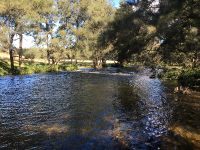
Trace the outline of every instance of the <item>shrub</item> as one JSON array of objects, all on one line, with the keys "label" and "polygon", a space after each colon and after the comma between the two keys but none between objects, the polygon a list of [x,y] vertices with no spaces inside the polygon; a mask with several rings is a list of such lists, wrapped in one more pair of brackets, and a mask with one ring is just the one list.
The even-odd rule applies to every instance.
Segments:
[{"label": "shrub", "polygon": [[50,65],[47,70],[47,72],[55,72],[59,71],[58,65]]},{"label": "shrub", "polygon": [[36,58],[44,58],[46,55],[44,50],[42,49],[32,48],[30,49],[24,49],[23,54],[23,55],[25,58],[26,59],[31,59],[32,60]]},{"label": "shrub", "polygon": [[0,60],[0,76],[8,75],[10,71],[10,67],[8,63],[2,60]]},{"label": "shrub", "polygon": [[178,78],[178,82],[180,86],[187,87],[192,88],[190,89],[195,89],[200,87],[200,70],[188,70],[183,72],[182,72]]},{"label": "shrub", "polygon": [[35,59],[36,55],[36,52],[31,49],[28,49],[24,51],[23,54],[26,60],[27,59],[31,59],[31,60]]},{"label": "shrub", "polygon": [[3,76],[8,74],[8,72],[2,68],[0,68],[0,76]]},{"label": "shrub", "polygon": [[43,73],[47,72],[48,68],[48,66],[46,65],[35,65],[34,68],[34,72],[37,73]]},{"label": "shrub", "polygon": [[74,64],[63,64],[59,66],[59,69],[63,71],[73,71],[78,70],[78,66]]},{"label": "shrub", "polygon": [[171,68],[173,69],[169,69],[165,70],[164,75],[163,73],[160,77],[164,79],[168,79],[173,80],[179,79],[178,78],[181,73],[181,70],[179,69]]},{"label": "shrub", "polygon": [[24,67],[20,69],[20,73],[18,74],[24,75],[29,74],[33,74],[34,72],[34,70],[32,66],[27,66],[29,67]]}]

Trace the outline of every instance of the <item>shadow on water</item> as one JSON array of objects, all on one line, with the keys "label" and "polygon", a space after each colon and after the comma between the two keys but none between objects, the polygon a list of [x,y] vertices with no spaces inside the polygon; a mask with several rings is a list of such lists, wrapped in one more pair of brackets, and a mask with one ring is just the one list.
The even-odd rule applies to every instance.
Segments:
[{"label": "shadow on water", "polygon": [[183,97],[172,93],[169,86],[164,84],[159,79],[150,79],[146,76],[133,75],[111,74],[69,73],[61,73],[57,74],[49,74],[0,78],[0,149],[88,149],[181,149],[185,149],[198,147],[199,129],[199,106],[200,102],[189,97]]}]

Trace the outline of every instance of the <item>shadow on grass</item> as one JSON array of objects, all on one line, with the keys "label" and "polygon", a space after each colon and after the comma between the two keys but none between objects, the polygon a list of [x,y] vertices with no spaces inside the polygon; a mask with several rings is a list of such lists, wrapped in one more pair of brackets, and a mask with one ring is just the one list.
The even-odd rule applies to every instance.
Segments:
[{"label": "shadow on grass", "polygon": [[0,60],[0,76],[6,75],[10,74],[10,67],[9,63],[3,60]]},{"label": "shadow on grass", "polygon": [[9,72],[10,70],[10,66],[6,61],[2,60],[0,60],[0,68],[2,68],[4,70]]}]

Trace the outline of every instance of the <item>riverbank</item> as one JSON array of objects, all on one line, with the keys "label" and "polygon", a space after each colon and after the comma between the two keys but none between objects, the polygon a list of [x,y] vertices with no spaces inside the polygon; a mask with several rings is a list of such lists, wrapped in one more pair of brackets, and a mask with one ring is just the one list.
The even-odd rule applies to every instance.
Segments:
[{"label": "riverbank", "polygon": [[161,69],[152,69],[153,74],[149,77],[153,77],[153,78],[157,77],[161,79],[162,80],[173,80],[177,82],[177,87],[175,88],[175,92],[178,92],[186,94],[190,94],[194,91],[200,92],[200,68],[185,68],[178,66],[166,66],[168,67],[164,67]]},{"label": "riverbank", "polygon": [[[114,64],[109,64],[108,67],[103,68],[97,70],[92,68],[92,63],[76,63],[66,62],[55,65],[48,65],[47,63],[37,62],[27,62],[22,65],[22,67],[17,67],[16,66],[14,75],[24,75],[31,74],[46,73],[50,72],[69,71],[77,71],[84,70],[87,72],[92,70],[93,72],[95,71],[105,73],[116,73],[120,72],[125,73],[129,73],[131,72],[138,73],[149,76],[151,78],[158,78],[162,80],[173,80],[177,81],[177,87],[173,87],[175,88],[175,92],[180,92],[185,94],[189,94],[193,91],[200,91],[200,69],[183,69],[182,67],[176,66],[172,66],[156,68],[151,68],[140,65],[136,65],[124,67],[117,67],[116,68]],[[9,62],[1,60],[0,61],[0,76],[11,75]]]},{"label": "riverbank", "polygon": [[[75,64],[67,64],[69,63],[64,64],[54,65],[50,65],[43,63],[26,63],[21,67],[15,67],[14,74],[15,75],[23,75],[39,73],[55,72],[62,71],[73,71],[78,70],[78,66]],[[9,63],[8,63],[5,61],[0,61],[0,76],[11,75],[12,73],[10,72]]]}]

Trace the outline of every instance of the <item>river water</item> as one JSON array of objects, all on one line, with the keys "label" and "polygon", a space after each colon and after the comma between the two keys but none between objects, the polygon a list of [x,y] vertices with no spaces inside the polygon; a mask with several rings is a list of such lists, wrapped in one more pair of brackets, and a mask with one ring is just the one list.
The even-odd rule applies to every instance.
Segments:
[{"label": "river water", "polygon": [[200,117],[200,97],[194,95],[188,96],[179,95],[173,93],[173,87],[170,82],[162,82],[157,79],[150,79],[148,76],[136,74],[116,74],[102,74],[73,72],[69,73],[64,73],[46,74],[9,77],[0,77],[0,149],[15,149],[19,150],[28,149],[30,150],[37,149],[86,150],[96,150],[109,149],[107,150],[127,149],[199,149]]}]

